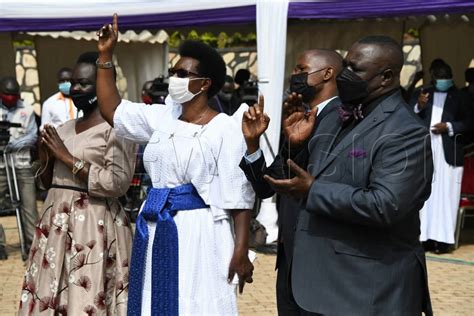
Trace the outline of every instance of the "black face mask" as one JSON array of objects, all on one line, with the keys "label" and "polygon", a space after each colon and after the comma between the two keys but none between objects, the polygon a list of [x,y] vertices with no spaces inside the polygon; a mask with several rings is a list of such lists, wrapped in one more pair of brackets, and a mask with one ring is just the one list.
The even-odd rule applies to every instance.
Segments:
[{"label": "black face mask", "polygon": [[346,68],[344,68],[341,72],[336,78],[336,82],[340,98],[343,104],[347,105],[351,105],[355,106],[360,104],[369,94],[368,89],[368,82],[364,80],[352,71]]},{"label": "black face mask", "polygon": [[308,103],[315,98],[316,94],[315,86],[309,86],[307,82],[308,76],[309,75],[327,69],[325,68],[309,73],[307,72],[302,72],[297,74],[293,74],[290,79],[290,92],[293,93],[301,94],[303,102]]},{"label": "black face mask", "polygon": [[95,93],[75,93],[70,95],[77,109],[86,112],[97,107],[97,97]]}]

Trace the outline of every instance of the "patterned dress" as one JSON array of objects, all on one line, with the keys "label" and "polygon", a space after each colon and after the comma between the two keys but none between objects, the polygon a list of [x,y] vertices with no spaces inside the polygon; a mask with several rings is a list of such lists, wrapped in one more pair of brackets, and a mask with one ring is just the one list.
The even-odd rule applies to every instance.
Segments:
[{"label": "patterned dress", "polygon": [[72,174],[71,170],[60,161],[55,161],[52,185],[44,204],[44,208],[36,228],[35,236],[30,252],[21,295],[19,315],[126,315],[128,292],[128,270],[132,241],[132,234],[130,224],[117,198],[125,193],[129,186],[134,169],[135,145],[116,136],[112,128],[106,123],[102,123],[78,134],[75,131],[75,120],[71,120],[58,128],[58,133],[73,156],[90,163],[89,180],[87,184]]},{"label": "patterned dress", "polygon": [[[236,284],[227,282],[228,270],[234,247],[234,239],[229,209],[252,209],[254,201],[254,193],[250,184],[239,167],[239,163],[243,156],[246,148],[242,133],[240,120],[244,107],[232,117],[222,113],[213,118],[209,123],[203,126],[185,122],[178,119],[182,110],[181,105],[175,103],[166,105],[152,105],[138,104],[123,100],[115,112],[114,126],[118,135],[138,143],[147,144],[143,156],[144,165],[155,189],[173,188],[186,184],[192,184],[208,208],[178,211],[174,218],[178,234],[178,267],[179,315],[237,315]],[[152,300],[152,263],[153,237],[148,238],[146,259],[144,263],[143,297],[129,297],[129,304],[141,300],[141,315],[150,315]],[[149,236],[156,236],[156,222],[147,222]]]}]

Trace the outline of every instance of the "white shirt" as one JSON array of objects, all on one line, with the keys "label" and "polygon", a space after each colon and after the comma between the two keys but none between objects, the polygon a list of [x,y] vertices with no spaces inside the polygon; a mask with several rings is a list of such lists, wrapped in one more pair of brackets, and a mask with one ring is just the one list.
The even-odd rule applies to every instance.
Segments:
[{"label": "white shirt", "polygon": [[76,108],[71,98],[64,96],[61,92],[57,92],[57,93],[48,98],[43,104],[42,110],[41,123],[41,129],[46,123],[56,127],[60,125],[69,120],[74,119],[78,117]]},{"label": "white shirt", "polygon": [[[246,152],[244,156],[244,157],[247,163],[250,164],[256,161],[260,158],[262,154],[262,150],[259,148],[258,150],[253,153],[249,155]],[[316,115],[317,116],[321,115],[320,114],[327,105],[328,104],[338,96],[335,96],[322,102],[317,105],[318,111]]]}]

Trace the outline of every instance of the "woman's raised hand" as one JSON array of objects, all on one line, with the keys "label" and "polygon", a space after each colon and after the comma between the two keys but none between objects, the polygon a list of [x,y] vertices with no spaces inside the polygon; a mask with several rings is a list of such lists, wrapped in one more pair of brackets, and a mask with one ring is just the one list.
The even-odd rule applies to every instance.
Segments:
[{"label": "woman's raised hand", "polygon": [[98,43],[98,49],[100,54],[104,54],[111,58],[116,44],[118,40],[118,15],[115,13],[113,16],[113,24],[106,24],[100,28],[97,32],[98,38],[99,36]]}]

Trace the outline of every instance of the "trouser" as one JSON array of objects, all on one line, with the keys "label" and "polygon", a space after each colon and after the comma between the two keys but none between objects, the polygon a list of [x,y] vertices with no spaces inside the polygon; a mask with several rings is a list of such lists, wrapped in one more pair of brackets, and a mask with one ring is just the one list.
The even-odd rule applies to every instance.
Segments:
[{"label": "trouser", "polygon": [[321,314],[312,313],[302,309],[303,308],[299,307],[294,298],[292,293],[291,282],[291,272],[290,274],[291,263],[286,256],[283,243],[279,243],[278,247],[277,268],[277,281],[276,285],[277,307],[279,316],[316,316]]},{"label": "trouser", "polygon": [[[15,168],[16,172],[18,186],[21,202],[20,209],[22,225],[26,251],[28,252],[34,237],[35,229],[35,225],[38,218],[36,203],[36,190],[34,177],[31,168],[25,168],[19,169]],[[9,193],[7,178],[5,169],[0,167],[0,207],[3,208],[10,204],[6,199],[6,194]]]}]

